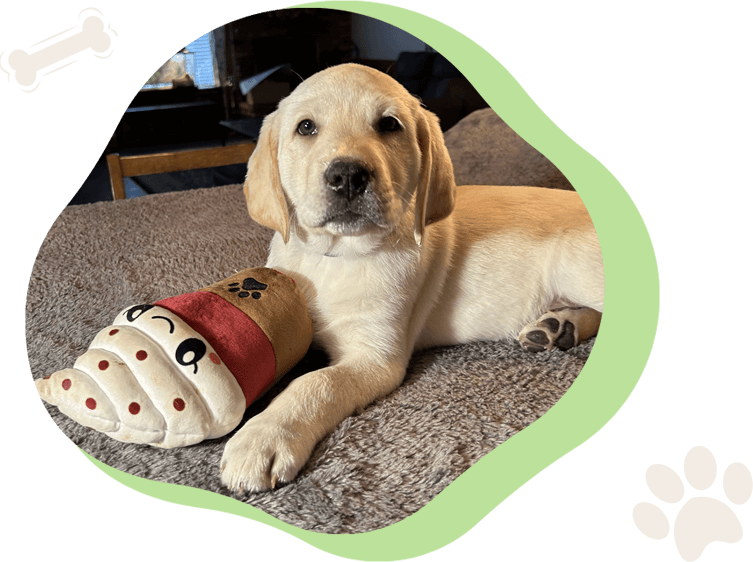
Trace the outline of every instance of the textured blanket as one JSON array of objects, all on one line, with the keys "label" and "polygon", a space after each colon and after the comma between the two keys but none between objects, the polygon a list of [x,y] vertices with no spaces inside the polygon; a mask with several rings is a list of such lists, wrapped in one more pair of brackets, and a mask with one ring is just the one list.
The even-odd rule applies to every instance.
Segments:
[{"label": "textured blanket", "polygon": [[[542,416],[572,384],[585,363],[594,342],[587,342],[569,351],[546,354],[526,354],[513,342],[482,342],[460,346],[431,349],[415,354],[402,387],[349,417],[317,446],[312,457],[295,481],[274,491],[235,497],[219,485],[219,461],[228,436],[184,448],[168,450],[121,443],[79,425],[48,406],[50,414],[70,440],[92,456],[117,469],[149,479],[195,487],[238,498],[286,522],[305,529],[329,533],[354,533],[382,528],[416,512],[489,451]],[[35,379],[72,365],[97,333],[128,305],[148,303],[208,285],[246,267],[263,266],[272,232],[253,223],[248,216],[240,185],[141,197],[67,208],[53,225],[39,253],[29,285],[27,308],[27,339],[31,369]],[[513,133],[489,109],[469,116],[446,134],[459,182],[474,183],[474,170],[484,175],[476,183],[544,185],[568,189],[567,180],[547,161]],[[294,377],[323,365],[326,358],[312,352],[246,413],[246,419],[262,410]],[[463,161],[492,147],[495,151],[482,169],[477,161],[465,166]]]}]

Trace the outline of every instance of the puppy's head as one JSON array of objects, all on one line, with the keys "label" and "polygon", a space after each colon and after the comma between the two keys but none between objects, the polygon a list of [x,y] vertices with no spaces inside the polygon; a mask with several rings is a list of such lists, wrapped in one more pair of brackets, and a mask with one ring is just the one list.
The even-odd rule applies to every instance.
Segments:
[{"label": "puppy's head", "polygon": [[363,66],[347,64],[325,70],[306,80],[265,119],[257,147],[251,158],[244,188],[250,214],[255,221],[279,231],[287,243],[291,227],[301,237],[358,237],[372,241],[382,239],[407,220],[412,220],[416,242],[420,245],[425,225],[449,216],[454,204],[454,174],[436,116],[428,112],[398,83],[383,73]]}]

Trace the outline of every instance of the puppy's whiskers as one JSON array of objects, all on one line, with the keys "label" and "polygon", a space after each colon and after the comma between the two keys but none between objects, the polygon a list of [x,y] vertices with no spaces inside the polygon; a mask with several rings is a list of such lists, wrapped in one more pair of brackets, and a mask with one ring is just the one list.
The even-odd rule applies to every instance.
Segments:
[{"label": "puppy's whiskers", "polygon": [[398,183],[393,183],[394,187],[393,194],[395,195],[408,207],[410,206],[413,200],[412,194],[409,199],[404,193],[403,186]]}]

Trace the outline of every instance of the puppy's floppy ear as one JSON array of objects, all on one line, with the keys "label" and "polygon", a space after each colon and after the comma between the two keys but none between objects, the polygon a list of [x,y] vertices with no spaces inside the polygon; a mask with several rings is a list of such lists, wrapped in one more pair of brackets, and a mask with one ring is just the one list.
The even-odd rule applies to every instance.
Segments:
[{"label": "puppy's floppy ear", "polygon": [[244,185],[244,191],[250,216],[254,221],[280,232],[286,244],[289,239],[289,216],[287,204],[281,183],[278,162],[278,142],[279,136],[277,111],[265,117],[256,147],[249,160],[248,169]]},{"label": "puppy's floppy ear", "polygon": [[438,118],[433,113],[421,108],[417,124],[417,138],[422,155],[420,175],[416,193],[414,235],[417,245],[421,245],[425,226],[445,218],[452,212],[455,202],[455,181],[452,163],[445,145]]}]

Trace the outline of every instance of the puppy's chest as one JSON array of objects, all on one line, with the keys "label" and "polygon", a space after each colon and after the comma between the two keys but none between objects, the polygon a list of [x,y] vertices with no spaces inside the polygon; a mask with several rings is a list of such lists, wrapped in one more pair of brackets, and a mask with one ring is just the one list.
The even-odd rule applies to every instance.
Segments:
[{"label": "puppy's chest", "polygon": [[324,321],[331,321],[343,317],[354,317],[363,314],[373,314],[372,310],[378,302],[384,303],[385,298],[389,298],[390,291],[385,285],[383,280],[377,278],[369,268],[358,264],[348,264],[323,268],[317,271],[312,277],[312,290],[308,301],[313,303],[317,314],[321,316]]},{"label": "puppy's chest", "polygon": [[310,252],[297,252],[286,246],[273,246],[268,266],[274,268],[278,266],[297,280],[308,301],[316,332],[315,337],[327,334],[338,339],[353,336],[358,332],[379,332],[395,328],[409,313],[411,291],[405,289],[412,286],[411,272],[416,269],[407,266],[413,256],[402,255],[397,252],[381,252],[377,255],[354,259],[316,255]]},{"label": "puppy's chest", "polygon": [[353,262],[338,263],[338,259],[331,259],[332,263],[323,264],[306,276],[311,282],[309,286],[304,288],[317,331],[324,330],[339,330],[344,332],[363,330],[373,330],[376,324],[393,323],[399,318],[405,308],[407,297],[403,280],[385,273],[381,268],[374,269],[373,264]]}]

